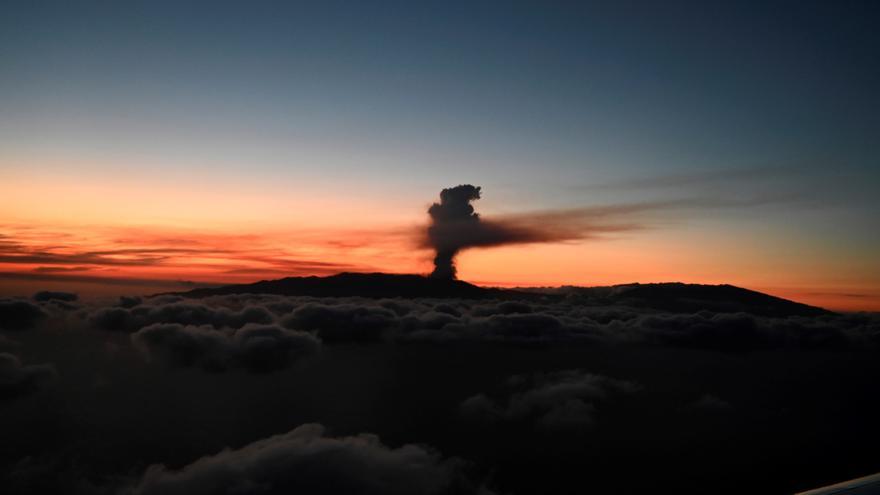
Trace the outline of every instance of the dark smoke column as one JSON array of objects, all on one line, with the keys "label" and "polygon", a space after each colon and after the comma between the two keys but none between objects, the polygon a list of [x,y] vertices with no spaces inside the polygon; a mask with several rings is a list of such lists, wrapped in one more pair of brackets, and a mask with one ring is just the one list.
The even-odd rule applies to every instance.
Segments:
[{"label": "dark smoke column", "polygon": [[440,194],[440,202],[432,204],[428,211],[432,221],[428,229],[428,241],[437,253],[434,259],[435,269],[431,274],[431,278],[454,279],[456,274],[454,259],[459,250],[468,245],[468,239],[457,234],[468,231],[479,224],[480,219],[470,202],[479,199],[481,188],[473,185],[460,185],[455,187],[443,189]]}]

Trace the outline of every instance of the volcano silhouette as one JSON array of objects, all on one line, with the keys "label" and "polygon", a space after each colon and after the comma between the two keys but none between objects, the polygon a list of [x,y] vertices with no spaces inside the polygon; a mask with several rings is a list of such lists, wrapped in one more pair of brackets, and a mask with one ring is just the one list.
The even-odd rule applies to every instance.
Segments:
[{"label": "volcano silhouette", "polygon": [[814,316],[833,313],[824,309],[730,285],[711,285],[678,283],[628,284],[603,287],[565,287],[541,289],[507,289],[482,287],[460,280],[436,278],[410,274],[364,273],[341,273],[325,277],[294,277],[209,288],[200,288],[177,294],[188,298],[199,298],[217,295],[240,294],[269,294],[289,296],[393,298],[491,299],[549,301],[570,300],[572,304],[588,305],[616,305],[684,313],[707,311],[732,313],[744,312],[760,316],[784,317],[789,316]]}]

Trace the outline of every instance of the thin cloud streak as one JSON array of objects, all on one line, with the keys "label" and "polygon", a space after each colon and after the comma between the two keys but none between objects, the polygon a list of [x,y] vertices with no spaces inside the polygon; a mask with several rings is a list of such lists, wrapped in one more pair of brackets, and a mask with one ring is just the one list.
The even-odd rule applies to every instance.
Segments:
[{"label": "thin cloud streak", "polygon": [[750,167],[732,168],[721,170],[694,171],[683,173],[658,176],[634,178],[577,186],[577,189],[586,191],[654,189],[716,185],[720,185],[733,182],[738,183],[760,180],[780,179],[791,176],[799,169],[793,166],[754,166]]},{"label": "thin cloud streak", "polygon": [[72,275],[45,273],[21,272],[0,272],[0,279],[9,280],[21,280],[34,281],[57,282],[96,283],[111,285],[126,286],[146,286],[169,285],[176,285],[188,287],[205,287],[216,286],[216,283],[168,279],[134,278],[116,276]]},{"label": "thin cloud streak", "polygon": [[[756,195],[748,199],[726,198],[686,198],[592,206],[577,208],[542,210],[480,217],[481,230],[487,231],[483,237],[476,236],[468,241],[468,247],[489,247],[514,244],[547,243],[587,240],[598,240],[617,234],[646,230],[655,228],[658,219],[670,219],[670,214],[692,214],[699,211],[754,208],[772,205],[799,204],[810,200],[800,194]],[[432,247],[429,241],[423,239],[422,247]]]},{"label": "thin cloud streak", "polygon": [[34,272],[41,273],[55,273],[76,272],[92,271],[95,267],[83,266],[74,266],[70,267],[56,266],[40,266],[33,269]]},{"label": "thin cloud streak", "polygon": [[312,230],[294,233],[267,232],[263,234],[190,231],[171,231],[161,228],[78,228],[75,235],[54,230],[38,231],[29,226],[4,225],[0,234],[0,270],[7,279],[99,283],[114,285],[149,285],[173,283],[180,279],[197,280],[211,284],[250,282],[260,278],[277,278],[285,276],[325,275],[348,271],[377,271],[364,253],[382,251],[387,252],[402,252],[401,232],[390,231],[384,237],[382,232],[360,229],[354,234],[339,230],[316,231]]}]

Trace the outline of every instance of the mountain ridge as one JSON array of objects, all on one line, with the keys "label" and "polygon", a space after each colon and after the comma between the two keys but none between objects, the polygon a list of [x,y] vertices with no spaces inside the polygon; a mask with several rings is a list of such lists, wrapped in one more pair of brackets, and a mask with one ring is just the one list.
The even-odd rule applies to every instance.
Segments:
[{"label": "mountain ridge", "polygon": [[506,299],[539,301],[543,299],[568,299],[574,304],[627,306],[682,313],[703,311],[728,312],[745,312],[762,316],[786,317],[791,316],[814,316],[834,313],[827,310],[763,293],[727,284],[713,285],[675,282],[642,284],[636,283],[596,287],[563,286],[555,288],[517,288],[507,289],[479,286],[460,280],[432,278],[413,274],[363,273],[345,272],[329,276],[289,277],[246,284],[236,284],[210,288],[200,288],[172,294],[190,298],[195,298],[244,293],[323,297],[412,298]]}]

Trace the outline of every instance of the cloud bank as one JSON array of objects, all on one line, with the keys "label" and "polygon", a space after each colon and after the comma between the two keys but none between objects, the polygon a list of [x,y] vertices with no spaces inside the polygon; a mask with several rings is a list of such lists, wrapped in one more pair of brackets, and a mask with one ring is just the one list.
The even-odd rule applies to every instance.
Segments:
[{"label": "cloud bank", "polygon": [[0,353],[0,401],[12,399],[27,395],[37,390],[57,375],[53,365],[23,365],[18,357],[10,353]]},{"label": "cloud bank", "polygon": [[320,348],[320,340],[310,333],[288,330],[275,325],[248,324],[239,329],[219,331],[208,325],[197,326],[174,323],[157,323],[142,328],[131,335],[131,341],[149,357],[158,357],[169,364],[186,367],[197,366],[209,371],[224,371],[231,368],[240,367],[253,372],[270,372],[285,368],[299,360],[317,353]]},{"label": "cloud bank", "polygon": [[595,426],[597,406],[601,402],[609,400],[609,396],[622,393],[626,394],[638,391],[639,386],[633,383],[588,373],[581,370],[566,370],[557,372],[513,376],[506,383],[510,395],[505,400],[495,400],[482,393],[466,399],[460,406],[460,412],[467,419],[484,422],[530,422],[538,429],[551,432],[576,432],[589,430]]},{"label": "cloud bank", "polygon": [[226,449],[214,455],[204,457],[176,471],[161,464],[150,466],[135,487],[123,492],[132,495],[201,495],[237,493],[296,494],[428,495],[437,494],[491,494],[471,484],[462,474],[460,461],[444,459],[430,447],[409,444],[396,448],[385,446],[376,435],[365,434],[343,437],[327,437],[325,427],[319,424],[305,424],[286,433],[255,442],[238,449]]},{"label": "cloud bank", "polygon": [[[259,329],[282,339],[291,332],[312,336],[324,345],[394,342],[403,344],[469,342],[524,346],[560,345],[670,347],[735,352],[776,349],[876,349],[880,343],[880,319],[869,313],[778,317],[745,313],[738,301],[715,302],[718,308],[730,307],[730,311],[690,311],[688,305],[677,311],[625,305],[599,305],[575,293],[569,297],[540,300],[368,299],[355,297],[325,298],[244,294],[217,296],[191,301],[172,295],[146,299],[122,298],[116,306],[91,308],[81,313],[91,327],[130,334],[148,351],[146,335],[166,335],[151,345],[155,350],[176,343],[210,357],[236,347],[228,345]],[[28,302],[24,302],[27,314],[45,315],[45,309]]]},{"label": "cloud bank", "polygon": [[25,330],[32,327],[39,321],[47,317],[47,313],[37,304],[25,300],[6,298],[0,298],[0,330]]},{"label": "cloud bank", "polygon": [[67,295],[9,300],[10,314],[39,314],[25,325],[4,329],[0,363],[0,408],[6,420],[0,424],[0,484],[4,493],[229,493],[509,493],[567,493],[577,491],[642,493],[674,487],[678,493],[740,493],[756,486],[785,494],[809,488],[868,464],[880,433],[872,420],[880,411],[875,395],[880,322],[876,314],[814,313],[806,317],[747,313],[734,301],[696,312],[689,305],[646,306],[636,298],[607,299],[578,290],[513,299],[309,297],[235,293],[190,300],[179,296],[125,297],[104,304]]}]

